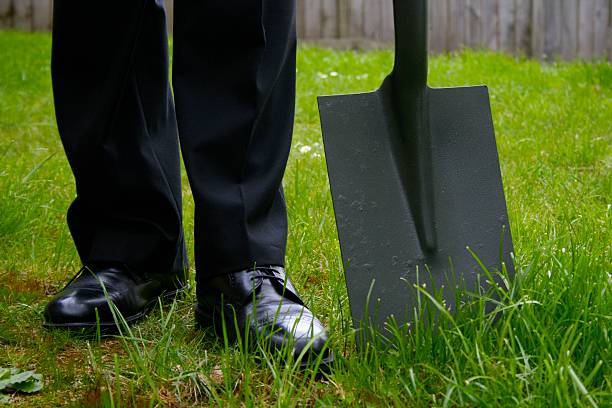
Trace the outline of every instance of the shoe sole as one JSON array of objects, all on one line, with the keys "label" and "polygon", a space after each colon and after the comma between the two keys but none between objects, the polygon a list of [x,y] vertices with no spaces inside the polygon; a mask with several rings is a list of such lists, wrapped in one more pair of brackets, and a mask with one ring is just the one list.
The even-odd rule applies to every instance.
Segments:
[{"label": "shoe sole", "polygon": [[[211,313],[202,309],[199,305],[195,305],[194,311],[196,326],[205,329],[213,329],[217,337],[223,338],[224,334],[223,327],[223,317],[218,313]],[[321,359],[318,369],[318,373],[329,373],[334,359],[334,355],[332,351],[328,349],[329,355],[326,357]],[[226,318],[225,325],[225,332],[229,342],[234,343],[238,341],[238,337],[233,319],[230,323]],[[300,370],[304,370],[313,366],[313,361],[305,361],[300,364]],[[224,315],[227,316],[233,316],[233,313],[231,309],[225,308]]]},{"label": "shoe sole", "polygon": [[[99,327],[101,333],[106,334],[113,334],[119,332],[119,328],[116,321],[111,321],[89,322],[67,323],[55,323],[43,322],[43,327],[52,330],[56,329],[61,330],[84,332],[96,331]],[[172,302],[178,297],[185,293],[190,289],[190,285],[186,285],[181,288],[171,291],[164,292],[156,298],[148,302],[140,312],[122,319],[130,326],[143,319],[158,303],[158,298],[164,305]],[[118,325],[123,325],[120,321]]]}]

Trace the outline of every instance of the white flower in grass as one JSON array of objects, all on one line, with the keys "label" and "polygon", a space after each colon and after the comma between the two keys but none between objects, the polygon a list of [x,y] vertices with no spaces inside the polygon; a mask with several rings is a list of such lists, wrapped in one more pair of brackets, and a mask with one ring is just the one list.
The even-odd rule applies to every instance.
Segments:
[{"label": "white flower in grass", "polygon": [[317,74],[320,79],[327,79],[328,77],[328,75],[320,72],[317,73]]},{"label": "white flower in grass", "polygon": [[337,73],[339,72],[333,71],[328,74],[332,77],[338,77],[339,74]]},{"label": "white flower in grass", "polygon": [[303,154],[309,153],[312,149],[312,147],[311,146],[305,145],[300,147],[299,150],[300,153]]}]

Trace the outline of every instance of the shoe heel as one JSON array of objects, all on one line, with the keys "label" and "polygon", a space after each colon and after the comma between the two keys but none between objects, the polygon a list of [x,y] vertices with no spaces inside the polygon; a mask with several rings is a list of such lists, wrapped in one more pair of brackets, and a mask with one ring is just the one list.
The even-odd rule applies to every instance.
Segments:
[{"label": "shoe heel", "polygon": [[[218,308],[213,308],[212,312],[208,308],[204,308],[197,304],[194,311],[196,324],[198,327],[203,329],[212,328],[217,336],[222,338],[224,335],[224,324],[222,314],[218,312]],[[229,324],[226,319],[225,326],[225,332],[230,342],[234,342],[237,339],[236,332],[233,321]]]}]

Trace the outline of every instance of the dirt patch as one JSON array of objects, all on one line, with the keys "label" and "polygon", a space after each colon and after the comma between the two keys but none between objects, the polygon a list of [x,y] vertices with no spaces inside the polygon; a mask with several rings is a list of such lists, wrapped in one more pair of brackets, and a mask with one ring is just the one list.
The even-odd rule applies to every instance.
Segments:
[{"label": "dirt patch", "polygon": [[58,285],[47,278],[36,277],[33,272],[7,272],[9,273],[0,274],[0,279],[3,283],[4,289],[8,292],[18,293],[37,294],[42,296],[56,293],[58,289]]}]

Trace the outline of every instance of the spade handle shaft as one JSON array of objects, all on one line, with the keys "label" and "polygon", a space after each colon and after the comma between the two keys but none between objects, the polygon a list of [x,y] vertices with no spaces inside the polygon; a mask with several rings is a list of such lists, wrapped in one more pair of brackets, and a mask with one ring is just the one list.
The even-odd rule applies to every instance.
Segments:
[{"label": "spade handle shaft", "polygon": [[394,73],[395,85],[403,90],[419,94],[424,91],[427,85],[428,55],[428,0],[393,0],[395,32],[395,60]]},{"label": "spade handle shaft", "polygon": [[423,252],[435,251],[436,239],[434,217],[434,208],[431,142],[428,122],[427,84],[428,62],[428,25],[427,0],[394,0],[395,44],[395,64],[390,78],[392,102],[403,152],[403,159],[406,163],[405,173],[407,195]]}]

